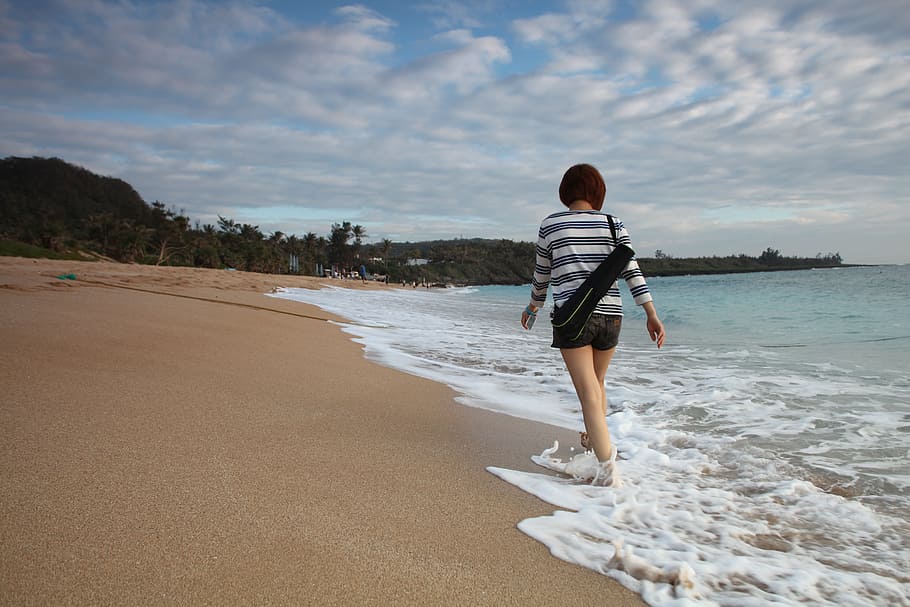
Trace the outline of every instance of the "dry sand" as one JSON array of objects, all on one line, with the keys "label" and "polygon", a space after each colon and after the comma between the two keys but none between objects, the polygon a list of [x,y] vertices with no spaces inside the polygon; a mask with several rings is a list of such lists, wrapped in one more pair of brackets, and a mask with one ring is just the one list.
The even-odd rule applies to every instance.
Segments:
[{"label": "dry sand", "polygon": [[[0,258],[0,551],[0,605],[124,605],[169,604],[265,605],[642,605],[640,598],[606,577],[551,557],[544,546],[517,531],[516,522],[555,509],[486,473],[486,465],[533,469],[527,455],[553,439],[575,441],[570,432],[457,405],[449,388],[373,364],[319,309],[262,295],[277,286],[319,286],[320,280],[211,270]],[[71,272],[77,280],[54,278]]]}]

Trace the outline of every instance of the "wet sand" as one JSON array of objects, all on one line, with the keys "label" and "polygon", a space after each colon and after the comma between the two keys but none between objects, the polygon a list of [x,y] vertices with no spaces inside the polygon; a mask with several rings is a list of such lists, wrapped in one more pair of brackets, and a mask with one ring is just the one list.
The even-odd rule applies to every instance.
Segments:
[{"label": "wet sand", "polygon": [[[263,295],[279,285],[316,288],[327,280],[224,271],[117,264],[0,258],[0,433],[0,605],[132,604],[431,605],[643,605],[639,597],[603,575],[560,561],[514,527],[520,520],[555,510],[484,471],[490,465],[531,470],[530,451],[552,440],[576,441],[568,431],[459,405],[447,387],[373,364],[320,309]],[[331,281],[354,288],[388,288],[351,281]]]}]

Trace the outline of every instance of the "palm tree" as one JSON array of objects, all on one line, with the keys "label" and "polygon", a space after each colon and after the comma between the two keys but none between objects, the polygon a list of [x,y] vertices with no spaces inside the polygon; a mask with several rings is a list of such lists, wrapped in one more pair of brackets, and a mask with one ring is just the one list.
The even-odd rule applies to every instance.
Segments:
[{"label": "palm tree", "polygon": [[350,266],[351,257],[348,243],[352,236],[352,227],[350,222],[345,221],[341,224],[335,223],[332,227],[329,243],[329,249],[330,261],[334,263],[339,263],[346,266]]},{"label": "palm tree", "polygon": [[242,224],[239,229],[240,249],[241,258],[243,262],[243,269],[247,271],[264,271],[264,258],[267,256],[264,243],[264,236],[259,227],[248,224]]},{"label": "palm tree", "polygon": [[269,257],[267,261],[270,273],[280,273],[283,262],[283,245],[285,241],[285,235],[280,231],[276,231],[268,238],[269,252]]},{"label": "palm tree", "polygon": [[160,243],[158,259],[155,265],[160,265],[169,261],[171,257],[179,252],[182,252],[190,245],[185,241],[189,223],[189,218],[182,215],[171,214],[170,220],[163,223],[158,229],[158,234]]},{"label": "palm tree", "polygon": [[218,227],[221,232],[229,234],[239,234],[240,226],[233,219],[225,218],[219,215],[218,218]]},{"label": "palm tree", "polygon": [[354,239],[352,247],[352,257],[359,260],[360,256],[360,249],[364,238],[368,237],[367,236],[366,230],[362,225],[354,225],[351,232]]},{"label": "palm tree", "polygon": [[218,237],[218,233],[214,225],[210,224],[205,224],[201,230],[194,230],[193,255],[192,262],[195,267],[207,267],[214,268],[220,266],[220,254],[221,244]]},{"label": "palm tree", "polygon": [[121,252],[120,257],[126,261],[142,261],[146,256],[148,247],[151,243],[152,237],[154,230],[143,225],[134,223],[127,219],[122,222],[121,229],[118,234],[121,248]]},{"label": "palm tree", "polygon": [[109,251],[110,241],[116,228],[116,221],[112,213],[102,213],[89,215],[86,220],[86,224],[88,229],[89,237],[100,245],[102,254],[108,255]]},{"label": "palm tree", "polygon": [[390,271],[390,258],[392,246],[393,244],[391,240],[385,237],[382,241],[382,246],[381,251],[386,273],[388,275]]},{"label": "palm tree", "polygon": [[351,232],[354,238],[354,242],[355,246],[359,247],[362,243],[363,239],[367,237],[367,233],[365,228],[358,224],[359,225],[354,225]]}]

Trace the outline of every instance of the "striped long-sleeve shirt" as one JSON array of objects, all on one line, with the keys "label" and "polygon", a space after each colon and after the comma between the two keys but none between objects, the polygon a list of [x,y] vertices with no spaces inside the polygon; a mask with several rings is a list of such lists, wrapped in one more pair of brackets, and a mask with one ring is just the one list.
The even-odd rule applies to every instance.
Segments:
[{"label": "striped long-sleeve shirt", "polygon": [[[613,239],[606,214],[596,211],[567,211],[551,214],[541,222],[536,250],[536,261],[531,290],[531,303],[540,308],[546,301],[548,287],[552,285],[553,305],[558,307],[568,299],[587,277],[610,253],[619,242],[631,246],[630,235],[619,218],[613,217],[618,243]],[[626,282],[636,304],[641,305],[653,300],[637,262],[633,257],[622,271],[621,276]],[[617,315],[622,315],[621,297],[617,280],[598,304],[595,313]]]}]

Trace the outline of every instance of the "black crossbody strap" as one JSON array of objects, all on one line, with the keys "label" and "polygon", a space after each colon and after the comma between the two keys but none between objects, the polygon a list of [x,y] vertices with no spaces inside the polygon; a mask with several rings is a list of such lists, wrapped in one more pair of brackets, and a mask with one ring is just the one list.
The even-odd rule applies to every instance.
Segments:
[{"label": "black crossbody strap", "polygon": [[618,246],[619,243],[614,222],[612,215],[607,214],[607,218],[609,225],[610,230],[614,241],[614,246]]}]

